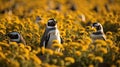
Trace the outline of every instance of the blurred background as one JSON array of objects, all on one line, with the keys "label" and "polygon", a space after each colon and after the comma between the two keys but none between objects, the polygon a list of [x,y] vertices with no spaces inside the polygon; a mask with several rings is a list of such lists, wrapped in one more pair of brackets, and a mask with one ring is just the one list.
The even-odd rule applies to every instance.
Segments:
[{"label": "blurred background", "polygon": [[109,12],[113,12],[114,14],[119,13],[119,11],[120,1],[118,0],[0,0],[0,14],[11,14],[16,15],[20,18],[33,16],[30,14],[35,13],[37,14],[34,14],[34,15],[38,14],[36,15],[42,15],[42,12],[46,12],[46,13],[50,11],[51,10],[53,10],[59,12],[63,14],[68,14],[72,12],[77,13],[78,16],[81,12],[82,13],[86,15],[93,15],[97,13],[100,13],[101,15],[105,15],[104,14]]}]

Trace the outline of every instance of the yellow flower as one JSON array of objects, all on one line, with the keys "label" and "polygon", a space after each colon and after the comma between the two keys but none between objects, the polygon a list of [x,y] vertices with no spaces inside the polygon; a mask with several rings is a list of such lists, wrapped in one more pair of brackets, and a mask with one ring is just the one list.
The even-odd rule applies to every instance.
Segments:
[{"label": "yellow flower", "polygon": [[23,53],[24,51],[24,55],[29,56],[29,50],[24,48],[23,51],[24,49]]},{"label": "yellow flower", "polygon": [[113,46],[112,49],[114,52],[119,52],[119,47]]},{"label": "yellow flower", "polygon": [[25,48],[25,45],[21,43],[19,45],[20,48]]},{"label": "yellow flower", "polygon": [[63,47],[67,47],[68,45],[69,44],[65,43],[64,42]]},{"label": "yellow flower", "polygon": [[100,44],[103,46],[107,46],[106,42],[102,40],[96,40],[95,43],[95,45]]},{"label": "yellow flower", "polygon": [[[69,24],[67,24],[66,23],[65,28],[67,28],[71,29],[73,27]],[[68,23],[68,22],[67,21],[67,23]]]},{"label": "yellow flower", "polygon": [[5,56],[1,51],[0,54],[0,58],[5,58]]},{"label": "yellow flower", "polygon": [[42,63],[42,67],[50,67],[52,66],[47,63],[44,63],[43,65]]},{"label": "yellow flower", "polygon": [[91,64],[87,67],[95,67],[93,66],[95,65]]},{"label": "yellow flower", "polygon": [[13,46],[17,47],[19,45],[15,42],[10,42],[10,45]]},{"label": "yellow flower", "polygon": [[55,64],[57,63],[57,59],[52,59],[52,63]]},{"label": "yellow flower", "polygon": [[117,60],[116,63],[120,65],[120,60]]},{"label": "yellow flower", "polygon": [[111,39],[111,40],[115,37],[111,36],[107,36],[107,39]]},{"label": "yellow flower", "polygon": [[85,31],[85,28],[81,28],[78,30],[82,31]]},{"label": "yellow flower", "polygon": [[92,40],[89,38],[87,38],[84,40],[86,45],[87,45],[91,44]]},{"label": "yellow flower", "polygon": [[66,42],[72,42],[72,39],[68,38],[67,40],[66,38]]},{"label": "yellow flower", "polygon": [[45,49],[45,53],[51,55],[53,55],[53,50],[49,49]]},{"label": "yellow flower", "polygon": [[68,62],[74,63],[75,62],[74,58],[70,57],[65,57],[65,61]]},{"label": "yellow flower", "polygon": [[53,44],[56,43],[58,44],[59,43],[58,40],[53,40],[52,42]]},{"label": "yellow flower", "polygon": [[8,43],[8,39],[6,39],[1,42]]},{"label": "yellow flower", "polygon": [[73,17],[70,15],[68,15],[65,17],[71,19]]},{"label": "yellow flower", "polygon": [[29,57],[31,58],[30,59],[34,61],[35,63],[40,64],[43,62],[36,56],[34,55]]},{"label": "yellow flower", "polygon": [[120,28],[118,28],[117,31],[120,32]]},{"label": "yellow flower", "polygon": [[117,66],[113,64],[113,65],[110,66],[112,67],[117,67]]},{"label": "yellow flower", "polygon": [[107,54],[107,48],[100,48],[97,50],[104,54]]},{"label": "yellow flower", "polygon": [[51,67],[58,67],[58,66],[53,64],[51,65],[49,66]]},{"label": "yellow flower", "polygon": [[13,28],[19,30],[19,28],[20,27],[16,26]]},{"label": "yellow flower", "polygon": [[39,48],[38,48],[36,49],[36,53],[38,53],[42,50]]},{"label": "yellow flower", "polygon": [[71,37],[72,39],[76,39],[74,38],[77,36],[73,35]]},{"label": "yellow flower", "polygon": [[6,29],[6,27],[2,24],[0,24],[0,29]]},{"label": "yellow flower", "polygon": [[96,48],[99,48],[103,46],[100,44],[96,44]]},{"label": "yellow flower", "polygon": [[90,46],[90,50],[91,48],[93,50],[95,47],[93,44],[88,46]]},{"label": "yellow flower", "polygon": [[80,51],[76,51],[75,53],[78,57],[79,55],[80,57],[81,53]]},{"label": "yellow flower", "polygon": [[92,60],[96,57],[95,56],[94,54],[88,54],[88,58]]},{"label": "yellow flower", "polygon": [[90,31],[92,32],[96,32],[96,29],[95,28],[91,28]]},{"label": "yellow flower", "polygon": [[66,36],[66,35],[65,31],[62,31],[60,32],[61,36]]},{"label": "yellow flower", "polygon": [[36,24],[37,25],[34,24],[33,26],[35,31],[38,31],[39,29],[38,25]]},{"label": "yellow flower", "polygon": [[112,32],[109,31],[105,34],[108,35],[112,35]]},{"label": "yellow flower", "polygon": [[69,46],[70,45],[72,47],[78,47],[79,45],[79,43],[75,42],[70,42]]},{"label": "yellow flower", "polygon": [[15,31],[19,31],[16,29],[12,30]]},{"label": "yellow flower", "polygon": [[9,63],[9,67],[20,67],[20,65],[17,61],[13,60],[12,59]]},{"label": "yellow flower", "polygon": [[41,36],[37,33],[35,33],[35,36],[39,38]]},{"label": "yellow flower", "polygon": [[60,63],[61,67],[64,67],[65,63],[64,64],[64,60],[60,60]]},{"label": "yellow flower", "polygon": [[83,40],[79,39],[78,38],[77,42],[83,44],[85,44]]},{"label": "yellow flower", "polygon": [[63,47],[62,44],[53,44],[52,47],[57,48],[62,48]]},{"label": "yellow flower", "polygon": [[36,50],[32,50],[32,54],[37,54],[37,51]]},{"label": "yellow flower", "polygon": [[86,29],[89,30],[91,29],[91,26],[87,26]]},{"label": "yellow flower", "polygon": [[24,60],[24,57],[21,55],[19,55],[15,58],[19,60]]},{"label": "yellow flower", "polygon": [[98,56],[96,58],[95,56],[95,61],[102,63],[104,59],[102,57]]},{"label": "yellow flower", "polygon": [[108,44],[111,46],[113,43],[110,39],[107,39],[106,42]]},{"label": "yellow flower", "polygon": [[25,48],[29,50],[30,51],[31,51],[31,47],[29,46],[25,46]]},{"label": "yellow flower", "polygon": [[4,30],[0,30],[0,34],[5,34]]},{"label": "yellow flower", "polygon": [[88,45],[84,45],[83,47],[82,45],[82,51],[87,51],[89,46]]},{"label": "yellow flower", "polygon": [[1,42],[0,41],[0,46],[4,46],[9,47],[9,44]]},{"label": "yellow flower", "polygon": [[115,55],[111,55],[113,56],[111,58],[113,62],[115,59]]},{"label": "yellow flower", "polygon": [[0,51],[2,51],[2,47],[0,45]]},{"label": "yellow flower", "polygon": [[41,50],[42,54],[46,53],[45,52],[45,47],[42,47]]},{"label": "yellow flower", "polygon": [[26,36],[28,39],[32,39],[32,34],[30,33],[28,34],[26,34]]},{"label": "yellow flower", "polygon": [[56,51],[55,50],[54,55],[59,56],[63,56],[63,53],[61,52]]},{"label": "yellow flower", "polygon": [[81,31],[80,30],[79,35],[83,35],[87,34],[85,31]]}]

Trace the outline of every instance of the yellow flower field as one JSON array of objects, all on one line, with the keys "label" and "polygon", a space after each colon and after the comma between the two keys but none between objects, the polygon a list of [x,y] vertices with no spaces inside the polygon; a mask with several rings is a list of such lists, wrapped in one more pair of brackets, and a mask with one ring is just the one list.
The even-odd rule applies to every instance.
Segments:
[{"label": "yellow flower field", "polygon": [[[120,0],[0,0],[0,67],[102,67],[107,64],[107,67],[120,67]],[[53,41],[53,48],[61,48],[61,52],[54,51],[50,49],[42,48],[39,47],[40,43],[40,40],[43,34],[46,27],[47,20],[51,18],[55,18],[57,20],[58,24],[58,28],[60,32],[60,34],[64,41],[62,45],[57,42],[58,41]],[[101,23],[104,29],[104,32],[106,36],[106,41],[102,40],[97,40],[93,43],[91,37],[90,39],[90,34],[97,30],[91,28],[90,24],[95,23],[93,22],[97,22]],[[9,38],[5,36],[8,33],[13,31],[16,31],[20,33],[26,41],[26,45],[22,44],[23,43],[18,44],[14,42],[12,42],[8,43],[9,39]],[[36,17],[42,18],[40,19],[42,20],[36,21]],[[45,56],[43,57],[40,56]]]}]

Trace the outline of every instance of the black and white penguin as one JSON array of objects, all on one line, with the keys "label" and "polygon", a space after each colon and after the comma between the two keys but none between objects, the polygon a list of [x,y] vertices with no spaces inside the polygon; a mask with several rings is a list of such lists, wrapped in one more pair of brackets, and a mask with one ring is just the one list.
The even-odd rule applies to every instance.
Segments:
[{"label": "black and white penguin", "polygon": [[37,23],[41,21],[42,20],[40,16],[36,16],[36,18],[35,22]]},{"label": "black and white penguin", "polygon": [[52,18],[53,19],[49,19],[47,24],[46,27],[45,31],[41,39],[40,47],[44,47],[43,46],[46,48],[52,49],[52,46],[53,40],[58,40],[58,43],[61,44],[63,42],[61,37],[60,34],[60,33],[57,27],[57,21],[56,20]]},{"label": "black and white penguin", "polygon": [[15,32],[11,32],[5,35],[8,36],[10,38],[9,42],[13,42],[22,43],[25,45],[26,45],[26,43],[23,37],[21,37],[23,36],[19,34],[21,33]]},{"label": "black and white penguin", "polygon": [[97,23],[93,23],[92,26],[92,28],[96,28],[96,32],[94,32],[89,36],[91,37],[93,41],[97,39],[107,40],[106,39],[106,37],[104,33],[103,28],[101,24],[96,22]]}]

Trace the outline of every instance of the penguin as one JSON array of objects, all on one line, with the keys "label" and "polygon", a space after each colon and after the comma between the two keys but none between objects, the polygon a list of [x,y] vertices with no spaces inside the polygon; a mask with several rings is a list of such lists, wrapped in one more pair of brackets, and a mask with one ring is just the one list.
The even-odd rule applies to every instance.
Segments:
[{"label": "penguin", "polygon": [[52,49],[52,44],[53,40],[58,40],[59,45],[60,44],[63,43],[63,39],[61,38],[60,33],[57,27],[57,21],[55,19],[51,18],[52,19],[49,19],[46,25],[46,28],[44,33],[41,39],[40,46],[40,47],[44,47],[50,49]]},{"label": "penguin", "polygon": [[40,16],[36,16],[36,18],[35,22],[37,23],[41,21],[42,20]]},{"label": "penguin", "polygon": [[107,12],[110,12],[110,8],[109,4],[105,4],[104,6]]},{"label": "penguin", "polygon": [[99,39],[106,40],[106,37],[104,33],[103,28],[101,24],[97,22],[93,23],[91,26],[93,27],[91,28],[96,28],[96,32],[91,33],[90,36],[91,37],[93,41]]},{"label": "penguin", "polygon": [[81,18],[81,21],[84,22],[86,21],[85,15],[83,14],[82,14],[78,16],[80,17],[78,18]]},{"label": "penguin", "polygon": [[100,12],[100,8],[97,4],[95,7],[94,5],[93,11],[97,12],[96,13]]},{"label": "penguin", "polygon": [[58,3],[54,9],[60,11],[61,9],[61,4]]},{"label": "penguin", "polygon": [[75,4],[72,4],[70,7],[71,12],[72,11],[76,11],[77,9]]},{"label": "penguin", "polygon": [[10,40],[9,41],[9,42],[13,42],[22,43],[25,45],[26,45],[26,43],[24,39],[20,33],[13,31],[15,32],[10,32],[7,34],[5,35],[8,36]]}]

